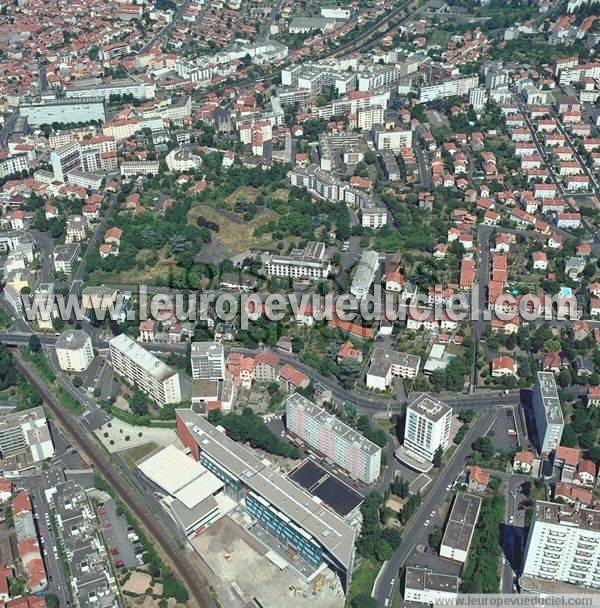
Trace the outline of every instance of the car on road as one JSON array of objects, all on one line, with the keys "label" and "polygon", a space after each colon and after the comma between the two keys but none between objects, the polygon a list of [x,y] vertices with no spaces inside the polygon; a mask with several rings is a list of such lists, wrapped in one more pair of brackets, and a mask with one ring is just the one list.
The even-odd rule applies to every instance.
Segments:
[{"label": "car on road", "polygon": [[124,567],[124,563],[122,559],[117,559],[115,562],[115,566],[118,568],[122,568]]},{"label": "car on road", "polygon": [[509,520],[509,524],[510,523],[512,524],[514,521],[514,516],[511,515]]},{"label": "car on road", "polygon": [[104,528],[107,529],[111,528],[112,524],[110,521],[108,521],[104,523]]},{"label": "car on road", "polygon": [[107,514],[107,510],[103,508],[99,510],[99,514],[102,516],[106,515]]},{"label": "car on road", "polygon": [[429,525],[430,521],[431,520],[427,519],[424,524],[425,528],[426,527]]},{"label": "car on road", "polygon": [[384,605],[386,607],[388,607],[390,603],[390,602],[389,598],[385,600]]},{"label": "car on road", "polygon": [[115,547],[111,547],[110,549],[110,553],[113,555],[117,555],[119,554],[119,550]]},{"label": "car on road", "polygon": [[431,517],[434,517],[436,513],[435,508],[431,513]]},{"label": "car on road", "polygon": [[451,490],[452,486],[452,484],[450,484],[446,487],[446,491],[449,492]]}]

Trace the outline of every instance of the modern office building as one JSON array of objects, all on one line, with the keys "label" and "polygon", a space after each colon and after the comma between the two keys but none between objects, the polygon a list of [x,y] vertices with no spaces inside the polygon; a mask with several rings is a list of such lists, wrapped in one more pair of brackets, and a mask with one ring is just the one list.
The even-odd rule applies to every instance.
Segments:
[{"label": "modern office building", "polygon": [[91,337],[83,331],[79,330],[67,330],[58,337],[55,344],[56,355],[60,368],[66,371],[79,372],[86,370],[92,361],[94,356]]},{"label": "modern office building", "polygon": [[437,603],[451,603],[458,595],[460,579],[456,576],[443,574],[437,574],[425,568],[406,567],[404,601],[427,604],[431,605]]},{"label": "modern office building", "polygon": [[462,492],[457,492],[442,540],[439,553],[440,557],[447,558],[464,564],[466,561],[480,510],[482,499],[478,496],[472,495]]},{"label": "modern office building", "polygon": [[304,249],[295,249],[288,255],[273,255],[267,258],[266,265],[267,274],[270,276],[283,277],[289,277],[295,279],[322,280],[327,278],[330,270],[330,263],[326,251],[326,247],[324,243],[318,242],[309,242]]},{"label": "modern office building", "polygon": [[583,587],[600,589],[600,511],[544,501],[537,501],[531,523],[526,546],[522,582],[526,589],[536,590],[543,588],[543,581],[559,581],[575,585],[578,593],[584,592]]},{"label": "modern office building", "polygon": [[[191,455],[207,469],[224,482],[224,492],[246,509],[252,518],[280,542],[285,548],[280,556],[288,562],[289,568],[305,580],[313,580],[324,563],[338,574],[346,591],[351,578],[355,552],[354,548],[356,532],[331,510],[313,499],[309,494],[287,478],[269,467],[250,450],[228,438],[224,432],[215,427],[190,409],[176,409],[178,436]],[[303,568],[295,566],[301,561]]]},{"label": "modern office building", "polygon": [[363,251],[362,255],[354,274],[350,289],[350,293],[360,300],[367,295],[379,268],[379,253],[376,251]]},{"label": "modern office building", "polygon": [[535,423],[538,439],[538,446],[540,453],[546,455],[555,450],[560,444],[564,428],[564,420],[554,374],[550,372],[538,372],[533,393],[533,406]]},{"label": "modern office building", "polygon": [[43,407],[41,406],[21,412],[12,412],[0,417],[0,452],[2,461],[18,453],[24,452],[30,454],[31,462],[37,462],[54,456],[55,451]]},{"label": "modern office building", "polygon": [[407,408],[404,438],[404,446],[410,454],[414,454],[417,458],[432,461],[438,448],[445,450],[449,443],[452,408],[430,395],[422,394],[409,404]]},{"label": "modern office building", "polygon": [[192,378],[195,380],[222,380],[225,376],[225,362],[224,349],[222,344],[213,342],[192,342],[191,347],[191,364]]},{"label": "modern office building", "polygon": [[110,355],[115,372],[161,405],[173,403],[178,403],[182,400],[179,374],[172,368],[150,353],[136,342],[123,333],[109,341]]},{"label": "modern office building", "polygon": [[420,368],[421,358],[416,355],[404,353],[380,347],[376,347],[373,351],[366,377],[366,384],[368,388],[384,391],[391,383],[393,379],[398,377],[403,378],[412,379],[416,378]]},{"label": "modern office building", "polygon": [[165,510],[188,536],[198,534],[211,525],[232,508],[236,504],[223,492],[224,482],[208,470],[200,463],[173,445],[159,447],[136,463],[138,470],[152,490],[158,494],[161,504]]},{"label": "modern office building", "polygon": [[352,478],[359,479],[368,484],[376,480],[380,473],[381,455],[381,448],[370,441],[334,416],[318,406],[298,393],[294,393],[286,398],[286,424],[288,431],[306,442],[312,447],[347,471]]}]

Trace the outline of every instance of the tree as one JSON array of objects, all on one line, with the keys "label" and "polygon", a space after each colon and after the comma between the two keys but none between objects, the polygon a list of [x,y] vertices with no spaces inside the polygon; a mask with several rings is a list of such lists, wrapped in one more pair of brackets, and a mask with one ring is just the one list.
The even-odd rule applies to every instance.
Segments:
[{"label": "tree", "polygon": [[56,595],[52,593],[49,593],[45,595],[45,599],[47,608],[59,608],[60,604],[59,599]]},{"label": "tree", "polygon": [[83,385],[83,381],[81,377],[79,376],[78,376],[74,378],[72,384],[77,388],[81,387]]},{"label": "tree", "polygon": [[562,369],[559,373],[557,378],[558,382],[561,387],[567,387],[571,385],[573,381],[571,372],[567,369]]},{"label": "tree", "polygon": [[32,334],[29,338],[29,344],[28,342],[30,352],[32,353],[36,353],[40,350],[41,346],[41,342],[39,338],[36,334]]},{"label": "tree", "polygon": [[391,492],[395,495],[401,498],[406,498],[409,493],[409,482],[401,477],[396,477],[390,487]]},{"label": "tree", "polygon": [[441,468],[443,461],[443,450],[441,446],[438,446],[438,447],[435,452],[433,458],[433,463],[434,467],[439,468]]},{"label": "tree", "polygon": [[132,397],[129,401],[129,407],[131,411],[135,414],[139,416],[143,416],[148,414],[148,406],[146,398],[138,389],[135,389]]},{"label": "tree", "polygon": [[489,437],[480,437],[474,441],[472,445],[473,450],[478,451],[485,460],[489,460],[494,457],[495,453],[495,449]]},{"label": "tree", "polygon": [[356,595],[352,600],[351,605],[352,608],[377,608],[377,603],[375,599],[366,593]]}]

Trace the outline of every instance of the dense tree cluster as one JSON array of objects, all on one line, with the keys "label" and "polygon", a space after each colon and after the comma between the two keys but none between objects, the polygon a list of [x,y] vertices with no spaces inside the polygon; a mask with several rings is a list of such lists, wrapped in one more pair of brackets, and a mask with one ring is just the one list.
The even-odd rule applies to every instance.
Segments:
[{"label": "dense tree cluster", "polygon": [[384,497],[380,494],[376,492],[371,492],[365,498],[361,507],[361,511],[363,518],[363,524],[360,535],[356,544],[357,554],[361,556],[380,562],[388,560],[399,545],[401,541],[401,533],[399,529],[395,527],[382,527],[382,515],[384,508]]},{"label": "dense tree cluster", "polygon": [[208,420],[215,425],[222,425],[227,431],[228,436],[234,441],[242,443],[249,443],[254,448],[258,448],[270,453],[295,459],[301,458],[298,448],[276,436],[266,425],[261,417],[247,407],[243,409],[241,416],[233,412],[224,415],[220,410],[214,410],[209,413]]}]

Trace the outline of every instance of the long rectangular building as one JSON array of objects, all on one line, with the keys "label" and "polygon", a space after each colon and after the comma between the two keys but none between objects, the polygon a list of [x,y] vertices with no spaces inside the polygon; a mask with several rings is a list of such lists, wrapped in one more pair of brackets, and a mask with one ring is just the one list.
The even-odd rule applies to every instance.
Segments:
[{"label": "long rectangular building", "polygon": [[523,570],[525,588],[542,589],[544,581],[558,581],[576,585],[579,593],[583,592],[582,586],[600,589],[600,511],[544,501],[537,501],[531,524],[525,552],[525,562]]},{"label": "long rectangular building", "polygon": [[370,484],[379,477],[381,460],[381,448],[325,410],[319,407],[297,392],[286,398],[286,424],[289,431],[303,440],[350,473],[351,476]]},{"label": "long rectangular building", "polygon": [[458,492],[456,496],[446,527],[440,548],[439,556],[446,558],[462,563],[466,562],[482,502],[480,497],[462,492]]},{"label": "long rectangular building", "polygon": [[225,483],[225,492],[245,508],[254,519],[287,547],[290,555],[297,555],[317,570],[324,562],[339,575],[343,586],[347,590],[352,573],[355,551],[354,547],[356,532],[339,517],[285,477],[272,469],[248,449],[238,444],[191,409],[176,409],[177,434],[194,458]]},{"label": "long rectangular building", "polygon": [[26,101],[21,103],[19,107],[20,114],[26,117],[30,126],[35,127],[45,124],[61,123],[59,124],[98,121],[102,122],[106,121],[105,103],[103,98],[80,98],[68,100],[60,99]]},{"label": "long rectangular building", "polygon": [[564,420],[554,374],[551,372],[538,372],[533,394],[533,406],[535,422],[540,452],[546,455],[555,450],[560,444],[564,428]]},{"label": "long rectangular building", "polygon": [[175,370],[150,353],[136,342],[123,333],[109,341],[111,361],[115,371],[154,400],[161,405],[181,402],[180,376]]}]

